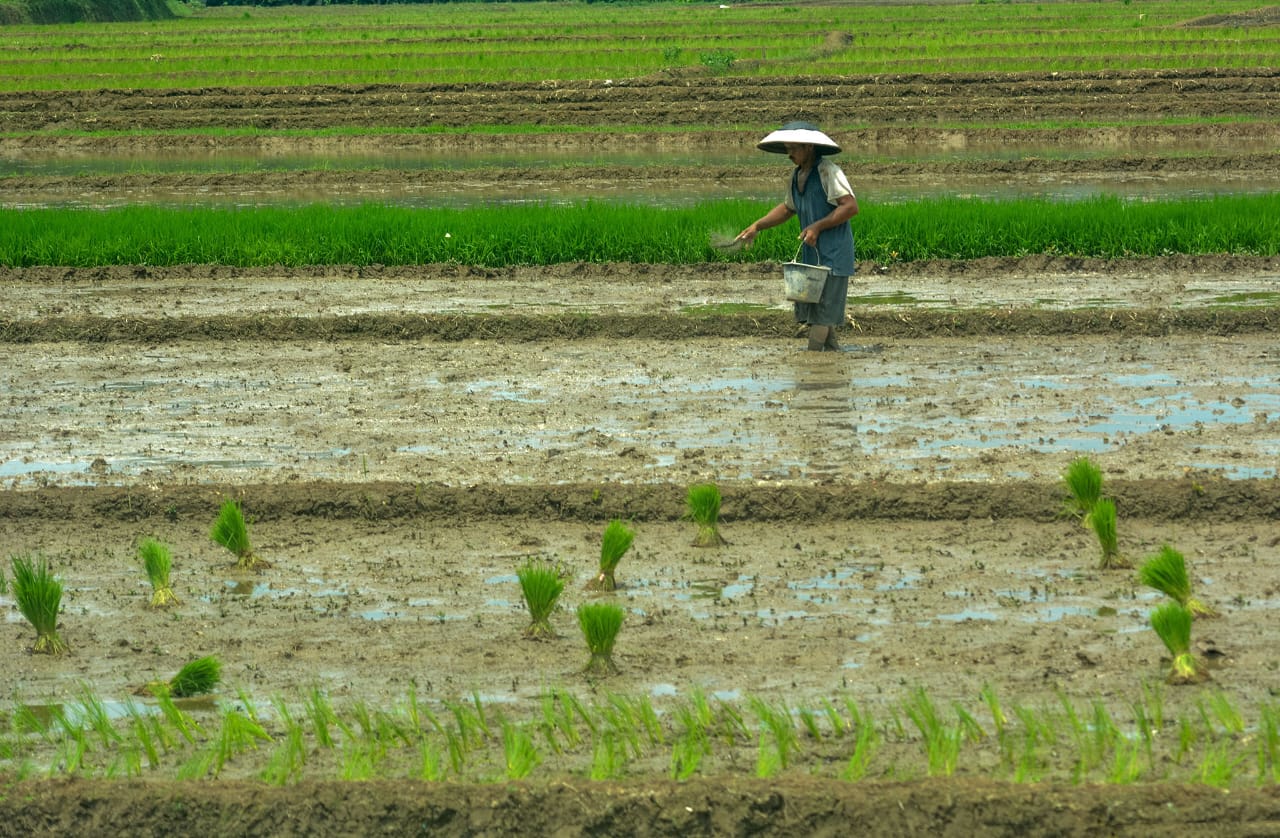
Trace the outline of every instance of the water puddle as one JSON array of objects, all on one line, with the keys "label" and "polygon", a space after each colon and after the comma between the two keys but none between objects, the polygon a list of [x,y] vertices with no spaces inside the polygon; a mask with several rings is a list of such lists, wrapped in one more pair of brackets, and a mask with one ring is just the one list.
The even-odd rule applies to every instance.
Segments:
[{"label": "water puddle", "polygon": [[[909,341],[887,355],[819,365],[779,358],[777,348],[744,351],[742,361],[716,357],[655,361],[645,369],[604,377],[582,374],[583,353],[548,354],[522,379],[481,377],[462,383],[407,373],[388,376],[388,393],[370,392],[370,403],[389,404],[384,426],[393,444],[380,454],[387,469],[412,476],[437,459],[493,459],[495,454],[537,455],[551,467],[572,460],[583,480],[593,467],[608,471],[620,452],[633,448],[637,467],[655,478],[693,452],[728,479],[765,480],[848,476],[851,463],[875,459],[877,469],[964,481],[1025,476],[1027,455],[1117,454],[1132,445],[1155,444],[1172,451],[1166,469],[1198,469],[1238,478],[1275,478],[1280,457],[1280,388],[1274,375],[1234,372],[1255,369],[1270,348],[1251,338],[1223,345],[1188,340],[1167,351],[1184,360],[1172,371],[1136,343],[1136,361],[1097,356],[1094,342],[1063,340],[1058,371],[1046,372],[1044,349],[991,340],[928,348],[927,358]],[[13,406],[0,421],[0,436],[7,440],[0,478],[16,487],[44,482],[72,485],[153,474],[190,475],[193,468],[226,476],[296,467],[322,479],[350,479],[353,472],[368,474],[373,459],[348,447],[300,446],[255,424],[240,436],[234,456],[227,447],[226,425],[246,411],[267,414],[290,409],[297,392],[315,398],[314,381],[255,382],[264,401],[242,402],[243,391],[141,374],[136,380],[112,379],[93,394],[31,378],[0,383],[0,395]],[[414,388],[413,404],[440,404],[493,420],[474,422],[463,432],[409,433],[404,387]],[[48,422],[47,406],[81,399],[84,415],[147,415],[147,424]],[[171,403],[153,402],[149,394],[157,380],[176,393]],[[512,469],[511,481],[547,479],[541,472]],[[593,404],[589,417],[573,410],[547,410],[550,405]],[[208,422],[192,423],[192,414],[210,415]]]}]

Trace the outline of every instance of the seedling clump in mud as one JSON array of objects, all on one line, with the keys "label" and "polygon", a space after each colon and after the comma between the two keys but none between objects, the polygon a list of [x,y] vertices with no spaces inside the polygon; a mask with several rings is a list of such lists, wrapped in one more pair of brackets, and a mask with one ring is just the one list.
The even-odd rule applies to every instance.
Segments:
[{"label": "seedling clump in mud", "polygon": [[688,515],[699,528],[692,545],[699,547],[716,547],[727,543],[718,530],[718,525],[721,502],[721,496],[717,485],[713,483],[693,485],[688,490],[686,500]]},{"label": "seedling clump in mud", "polygon": [[1170,546],[1164,544],[1159,552],[1148,559],[1139,570],[1139,578],[1142,583],[1166,595],[1189,611],[1193,617],[1217,617],[1219,612],[1192,595],[1190,581],[1183,554]]},{"label": "seedling clump in mud", "polygon": [[1105,569],[1127,568],[1131,566],[1128,560],[1121,556],[1118,545],[1116,507],[1110,498],[1100,498],[1088,516],[1089,522],[1097,537],[1101,551],[1100,568]]},{"label": "seedling clump in mud", "polygon": [[271,565],[256,556],[250,542],[248,528],[239,504],[229,498],[224,501],[210,534],[212,540],[229,550],[237,558],[236,567],[244,569],[263,569]]},{"label": "seedling clump in mud", "polygon": [[1176,602],[1168,602],[1153,611],[1150,616],[1151,625],[1170,653],[1173,659],[1166,680],[1171,684],[1195,684],[1208,679],[1208,672],[1200,665],[1191,649],[1191,637],[1192,615],[1187,608]]},{"label": "seedling clump in mud", "polygon": [[577,612],[580,626],[590,653],[590,658],[584,670],[589,675],[605,675],[617,673],[618,669],[613,660],[612,653],[625,615],[622,607],[609,603],[585,603],[580,605]]},{"label": "seedling clump in mud", "polygon": [[1080,518],[1087,527],[1090,523],[1090,517],[1101,496],[1103,477],[1100,468],[1087,457],[1079,457],[1071,462],[1063,477],[1071,496],[1067,503],[1068,510],[1076,517]]},{"label": "seedling clump in mud", "polygon": [[590,590],[612,591],[616,589],[615,571],[621,559],[633,544],[635,532],[620,520],[614,519],[606,527],[602,537],[599,570],[598,575],[586,585]]},{"label": "seedling clump in mud", "polygon": [[60,580],[51,574],[47,561],[43,558],[34,559],[28,556],[13,556],[12,561],[14,597],[19,611],[37,632],[37,638],[31,650],[35,653],[57,655],[65,654],[70,649],[57,633],[57,623],[63,589]]},{"label": "seedling clump in mud", "polygon": [[530,558],[517,572],[517,576],[525,603],[529,611],[531,621],[524,632],[525,636],[534,639],[555,637],[555,632],[550,623],[549,618],[556,608],[558,600],[563,591],[564,583],[560,570],[555,564]]},{"label": "seedling clump in mud", "polygon": [[149,605],[153,608],[162,608],[181,603],[172,590],[170,579],[172,563],[171,550],[167,544],[152,538],[146,538],[139,543],[138,552],[141,558],[153,592]]}]

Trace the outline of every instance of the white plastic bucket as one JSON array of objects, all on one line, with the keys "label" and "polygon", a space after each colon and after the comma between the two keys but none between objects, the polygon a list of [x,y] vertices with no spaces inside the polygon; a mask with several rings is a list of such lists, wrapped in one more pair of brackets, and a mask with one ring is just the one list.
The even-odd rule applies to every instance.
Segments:
[{"label": "white plastic bucket", "polygon": [[816,266],[792,261],[783,264],[783,275],[785,299],[796,302],[813,303],[820,301],[827,277],[830,273],[830,267]]}]

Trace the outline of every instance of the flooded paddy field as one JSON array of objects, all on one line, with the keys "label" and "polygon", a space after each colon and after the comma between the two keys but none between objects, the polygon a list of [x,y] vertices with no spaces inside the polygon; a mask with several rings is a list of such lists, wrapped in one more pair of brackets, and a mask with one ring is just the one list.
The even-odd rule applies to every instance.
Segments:
[{"label": "flooded paddy field", "polygon": [[[805,354],[780,292],[777,265],[566,265],[498,270],[453,265],[240,270],[217,266],[0,269],[0,535],[7,553],[40,551],[64,580],[64,659],[29,654],[32,630],[1,595],[0,668],[11,686],[0,714],[75,702],[86,684],[118,714],[136,688],[205,653],[224,661],[223,704],[256,703],[272,743],[237,756],[217,783],[173,784],[171,763],[132,785],[80,778],[30,784],[6,822],[84,831],[67,813],[93,804],[100,826],[366,833],[431,825],[448,834],[555,829],[639,834],[993,832],[1221,833],[1224,822],[1265,833],[1280,821],[1274,784],[1254,787],[1262,711],[1277,699],[1280,580],[1280,352],[1274,347],[1280,262],[1240,255],[1105,261],[1033,255],[1005,260],[863,266],[851,290],[846,353]],[[370,89],[301,110],[292,94],[192,97],[153,108],[146,95],[39,96],[5,107],[6,206],[216,202],[551,200],[594,194],[659,201],[773,195],[778,173],[751,155],[757,131],[529,137],[22,137],[61,124],[122,129],[242,123],[307,128],[362,121],[412,125],[415,104]],[[918,128],[947,114],[968,120],[1032,110],[1075,119],[1086,101],[1113,118],[1134,106],[1190,117],[1275,109],[1274,79],[1101,77],[1059,85],[955,79],[942,115],[901,78],[870,102],[855,186],[872,212],[878,195],[1128,192],[1134,196],[1268,189],[1279,179],[1272,123],[1009,130]],[[651,703],[669,737],[603,783],[585,783],[597,755],[586,745],[552,754],[529,782],[505,783],[501,757],[447,783],[408,783],[410,756],[369,783],[332,783],[346,768],[317,745],[302,782],[268,789],[259,776],[287,734],[273,696],[296,709],[316,689],[340,705],[400,712],[411,693],[436,712],[470,699],[517,723],[535,719],[556,688],[604,705],[613,694]],[[1194,625],[1194,642],[1213,679],[1197,687],[1164,686],[1169,656],[1147,624],[1158,598],[1127,569],[1101,570],[1095,537],[1063,512],[1062,470],[1081,453],[1098,461],[1117,504],[1120,551],[1135,563],[1168,543],[1185,553],[1196,591],[1223,615]],[[1047,751],[1040,783],[1012,783],[983,690],[990,685],[1010,707],[1104,706],[1134,742],[1151,732],[1156,747],[1137,782],[1115,782],[1100,767],[1074,786],[1066,733]],[[838,780],[854,747],[850,736],[805,740],[799,760],[770,780],[755,779],[764,741],[753,698],[808,712],[850,701],[872,714],[887,737],[863,784]],[[1143,721],[1157,689],[1167,719],[1205,719],[1219,694],[1247,716],[1244,728],[1211,743],[1239,762],[1229,796],[1194,774],[1212,746],[1179,756],[1180,730]],[[599,106],[601,124],[662,124],[714,97],[710,80],[686,95],[655,84],[616,94],[561,90],[558,101]],[[671,781],[678,714],[700,695],[743,716],[748,727],[682,782]],[[929,777],[922,738],[903,709],[919,689],[949,718],[972,713],[985,738],[966,743],[955,778]],[[528,641],[515,571],[530,556],[563,564],[567,585],[553,640]],[[532,92],[433,90],[444,123],[527,117],[570,120],[551,102],[510,108]],[[573,607],[608,600],[626,609],[613,677],[589,680]],[[240,572],[207,533],[225,497],[241,500],[267,570]],[[151,612],[134,544],[148,535],[173,545],[178,610]],[[711,480],[723,489],[723,548],[695,549],[683,502],[688,484]],[[637,529],[614,594],[587,593],[604,524],[616,516]],[[773,87],[729,96],[697,118],[707,124],[777,120]],[[67,755],[48,742],[33,754],[36,773],[60,775]],[[213,704],[190,712],[215,730]],[[817,115],[839,105],[800,96]]]}]

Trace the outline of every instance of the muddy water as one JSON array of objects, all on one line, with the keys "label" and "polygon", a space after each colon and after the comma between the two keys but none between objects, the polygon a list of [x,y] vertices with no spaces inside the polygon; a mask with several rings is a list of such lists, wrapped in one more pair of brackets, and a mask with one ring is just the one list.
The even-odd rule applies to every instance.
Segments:
[{"label": "muddy water", "polygon": [[1148,339],[1081,336],[1061,338],[914,340],[888,343],[833,355],[804,353],[796,341],[702,340],[685,344],[639,340],[515,344],[479,340],[453,344],[186,344],[165,346],[45,344],[13,346],[0,391],[6,409],[0,421],[0,476],[6,485],[314,479],[440,482],[445,484],[719,479],[814,482],[889,478],[908,481],[1052,479],[1074,455],[1090,454],[1127,477],[1162,476],[1187,470],[1256,478],[1275,477],[1280,448],[1280,357],[1268,336]]}]

